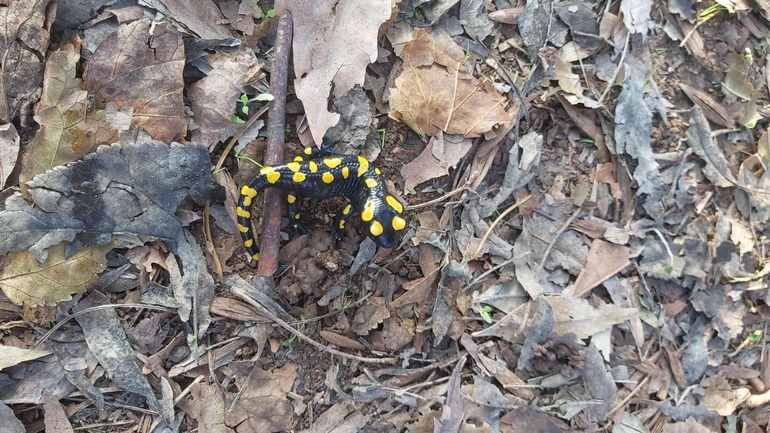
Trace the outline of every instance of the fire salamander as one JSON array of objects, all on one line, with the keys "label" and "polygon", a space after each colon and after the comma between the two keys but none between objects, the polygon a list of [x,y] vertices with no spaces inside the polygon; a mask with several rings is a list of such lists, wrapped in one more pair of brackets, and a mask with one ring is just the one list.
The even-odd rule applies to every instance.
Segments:
[{"label": "fire salamander", "polygon": [[335,219],[333,232],[335,244],[344,237],[344,229],[347,221],[353,214],[358,214],[365,226],[369,237],[380,247],[393,248],[407,224],[403,216],[404,207],[395,197],[387,193],[381,171],[361,156],[333,155],[330,145],[326,144],[320,148],[307,148],[289,164],[263,167],[251,182],[241,187],[237,208],[238,226],[246,249],[253,260],[259,260],[259,253],[251,226],[251,207],[258,193],[268,187],[273,187],[287,192],[289,218],[300,233],[307,233],[300,220],[299,202],[302,197],[321,199],[344,196],[349,201]]}]

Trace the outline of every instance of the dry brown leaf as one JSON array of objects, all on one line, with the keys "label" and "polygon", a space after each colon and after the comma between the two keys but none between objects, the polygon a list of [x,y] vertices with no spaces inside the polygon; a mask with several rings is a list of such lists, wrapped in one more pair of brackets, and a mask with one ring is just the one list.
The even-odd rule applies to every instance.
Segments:
[{"label": "dry brown leaf", "polygon": [[733,388],[729,382],[721,375],[705,377],[700,384],[703,388],[705,392],[703,402],[710,410],[715,412],[722,416],[732,415],[736,410],[736,407],[752,395],[748,388],[742,387],[737,387]]},{"label": "dry brown leaf", "polygon": [[61,433],[73,433],[74,431],[61,404],[56,396],[46,391],[42,392],[43,400],[43,407],[45,415],[44,419],[45,423],[46,431]]},{"label": "dry brown leaf", "polygon": [[421,154],[412,161],[401,167],[401,174],[404,179],[404,191],[407,192],[413,189],[417,185],[423,182],[449,174],[449,169],[456,166],[472,147],[472,139],[466,138],[459,142],[455,142],[444,139],[442,131],[439,130],[436,136],[432,137],[428,144]]},{"label": "dry brown leaf", "polygon": [[330,331],[326,330],[320,330],[319,335],[326,340],[326,341],[339,347],[346,348],[354,350],[365,350],[365,346],[359,342],[342,335],[335,332]]},{"label": "dry brown leaf", "polygon": [[182,140],[187,132],[187,117],[184,111],[183,91],[184,83],[182,75],[185,62],[184,47],[181,34],[169,24],[154,25],[149,20],[143,19],[120,27],[102,42],[90,58],[83,75],[84,87],[95,96],[96,108],[104,108],[108,102],[115,102],[120,110],[133,108],[132,126],[144,127],[154,139],[169,143]]},{"label": "dry brown leaf", "polygon": [[96,247],[92,246],[83,248],[69,258],[65,258],[65,249],[66,243],[61,243],[49,248],[47,260],[41,264],[27,251],[11,252],[6,258],[6,262],[0,277],[0,287],[9,299],[17,304],[24,304],[32,306],[43,305],[53,305],[59,302],[71,300],[71,295],[83,291],[88,283],[92,281],[106,266],[105,254],[113,248],[111,244]]},{"label": "dry brown leaf", "polygon": [[391,0],[280,0],[275,2],[275,10],[279,13],[288,9],[292,14],[294,22],[293,56],[296,79],[295,86],[297,96],[303,103],[312,135],[316,143],[320,143],[327,130],[338,123],[340,114],[328,111],[330,93],[337,100],[357,85],[364,85],[366,66],[376,61],[378,56],[377,38],[380,26],[391,17]]},{"label": "dry brown leaf", "polygon": [[555,317],[554,332],[558,335],[574,334],[580,339],[584,339],[638,315],[638,311],[633,308],[623,308],[612,305],[604,304],[594,308],[587,300],[555,296],[550,296],[546,298],[551,305]]},{"label": "dry brown leaf", "polygon": [[297,377],[298,366],[288,362],[282,367],[267,371],[257,368],[250,378],[249,382],[243,385],[245,389],[239,398],[236,411],[225,413],[226,425],[237,428],[239,432],[275,432],[294,429],[294,419],[292,406],[287,396],[291,390]]},{"label": "dry brown leaf", "polygon": [[51,54],[46,65],[43,92],[37,107],[36,121],[40,124],[40,128],[32,142],[23,155],[20,183],[28,182],[36,175],[79,158],[92,151],[100,144],[112,143],[117,140],[121,128],[116,129],[110,125],[104,110],[92,110],[87,91],[81,90],[81,80],[76,78],[77,66],[80,56],[80,40],[76,38],[64,44],[58,50]]},{"label": "dry brown leaf", "polygon": [[385,299],[381,297],[369,297],[358,309],[352,321],[351,328],[357,335],[367,335],[371,330],[376,328],[384,320],[391,316],[386,306]]},{"label": "dry brown leaf", "polygon": [[585,267],[578,277],[569,295],[573,297],[581,297],[597,286],[611,277],[624,268],[630,263],[628,247],[604,241],[600,239],[595,239],[592,243],[589,251]]},{"label": "dry brown leaf", "polygon": [[192,138],[194,142],[205,145],[210,148],[233,134],[237,125],[232,120],[236,102],[243,91],[244,83],[259,70],[259,65],[253,52],[249,48],[237,51],[211,54],[206,59],[211,67],[211,71],[202,79],[191,85],[188,91],[188,96],[194,116],[194,120],[199,129],[192,130]]},{"label": "dry brown leaf", "polygon": [[[489,83],[478,79],[466,70],[464,50],[452,40],[449,35],[438,29],[431,33],[421,27],[413,32],[414,39],[405,44],[400,56],[404,61],[401,72],[395,80],[395,87],[390,89],[390,117],[404,122],[421,136],[434,136],[440,131],[450,134],[462,135],[468,138],[478,137],[498,126],[505,128],[512,124],[512,115],[505,109],[506,99]],[[516,113],[517,106],[513,106],[511,112]]]},{"label": "dry brown leaf", "polygon": [[402,286],[407,292],[402,295],[390,304],[394,308],[413,303],[418,303],[424,301],[430,293],[439,275],[441,264],[435,261],[435,252],[437,248],[426,243],[418,245],[418,260],[420,264],[421,270],[424,276],[415,280],[405,282]]},{"label": "dry brown leaf", "polygon": [[189,409],[189,415],[198,422],[197,426],[200,433],[227,433],[235,431],[225,425],[225,413],[227,410],[225,403],[223,394],[217,384],[199,383],[192,386],[190,392],[192,398]]},{"label": "dry brown leaf", "polygon": [[5,125],[0,126],[0,190],[4,189],[5,183],[16,165],[20,148],[20,138],[14,125],[10,123]]},{"label": "dry brown leaf", "polygon": [[679,87],[687,96],[691,100],[702,109],[705,116],[713,122],[728,128],[734,128],[735,124],[734,120],[725,107],[706,92],[683,83],[679,83]]}]

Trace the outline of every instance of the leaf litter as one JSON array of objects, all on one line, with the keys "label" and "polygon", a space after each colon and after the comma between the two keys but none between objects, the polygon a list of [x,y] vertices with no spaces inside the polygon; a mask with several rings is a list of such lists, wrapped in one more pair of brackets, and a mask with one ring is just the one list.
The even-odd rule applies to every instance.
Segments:
[{"label": "leaf litter", "polygon": [[[392,2],[330,1],[316,8],[303,2],[271,6],[257,1],[184,3],[144,0],[127,11],[103,4],[67,16],[85,17],[73,26],[39,1],[28,22],[8,21],[6,33],[29,32],[35,44],[4,47],[3,150],[0,154],[2,246],[0,317],[2,345],[31,353],[11,361],[0,374],[1,407],[30,404],[43,406],[46,426],[88,426],[102,421],[91,409],[107,410],[116,428],[145,416],[173,431],[184,425],[201,431],[362,430],[424,431],[591,430],[731,431],[766,428],[768,352],[764,349],[767,308],[766,221],[770,216],[767,183],[770,148],[766,132],[765,9],[747,4],[658,4],[625,1],[606,7],[583,1],[528,1],[522,5],[473,1]],[[285,8],[294,13],[294,83],[287,108],[291,142],[318,143],[327,131],[344,142],[345,152],[362,152],[382,168],[392,195],[404,190],[411,222],[401,247],[385,258],[353,228],[337,250],[322,223],[308,237],[294,237],[280,253],[290,265],[268,297],[242,278],[252,274],[233,235],[232,199],[250,161],[228,162],[217,176],[230,197],[220,208],[209,170],[224,141],[242,132],[232,120],[241,98],[251,99],[247,117],[263,104],[254,97],[266,91],[263,70],[273,47],[270,27]],[[236,293],[249,289],[265,310],[215,291],[214,272]],[[202,241],[200,207],[212,198],[217,235]],[[48,19],[66,28],[82,28],[84,40],[54,33],[49,53]],[[266,136],[258,124],[240,138],[246,150]],[[367,369],[360,360],[394,356],[400,363]],[[336,346],[351,359],[339,363],[325,354]],[[114,398],[111,389],[130,391],[130,407]],[[333,211],[321,204],[310,212],[328,221]],[[291,328],[328,347],[297,340]],[[61,326],[42,338],[37,331],[55,322]],[[4,10],[11,18],[24,9],[13,3]],[[215,253],[228,262],[216,270]],[[284,321],[277,331],[263,321]]]}]

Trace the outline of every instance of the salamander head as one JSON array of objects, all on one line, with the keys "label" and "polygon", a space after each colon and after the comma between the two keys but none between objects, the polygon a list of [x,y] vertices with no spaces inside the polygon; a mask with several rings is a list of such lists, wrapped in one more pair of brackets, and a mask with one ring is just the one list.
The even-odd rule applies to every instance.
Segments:
[{"label": "salamander head", "polygon": [[[384,199],[370,202],[375,203],[373,211],[373,217],[368,221],[364,218],[366,228],[369,236],[378,246],[386,248],[392,248],[396,246],[407,224],[403,214],[403,205],[394,197],[390,195],[386,195]],[[362,216],[365,217],[366,208]]]}]

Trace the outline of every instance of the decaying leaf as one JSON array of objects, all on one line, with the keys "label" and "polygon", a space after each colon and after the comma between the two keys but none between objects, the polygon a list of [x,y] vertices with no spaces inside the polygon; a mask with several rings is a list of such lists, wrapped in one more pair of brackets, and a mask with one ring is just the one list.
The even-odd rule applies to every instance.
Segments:
[{"label": "decaying leaf", "polygon": [[0,277],[0,287],[9,299],[18,304],[25,304],[30,306],[47,305],[54,305],[58,302],[70,300],[72,294],[82,292],[88,283],[95,279],[97,275],[103,271],[107,263],[105,255],[113,246],[110,244],[82,249],[70,257],[65,259],[65,245],[62,243],[50,248],[46,261],[42,263],[38,262],[32,254],[26,251],[13,252],[6,257],[6,262]]},{"label": "decaying leaf", "polygon": [[588,338],[598,332],[604,331],[612,326],[623,322],[637,315],[638,311],[632,308],[623,308],[612,305],[604,304],[594,308],[587,300],[553,296],[546,297],[553,310],[556,321],[554,331],[558,335],[574,334],[580,339]]},{"label": "decaying leaf", "polygon": [[377,39],[380,26],[391,17],[391,0],[280,0],[275,3],[276,11],[290,10],[294,21],[293,55],[296,78],[294,84],[297,96],[303,103],[314,141],[320,143],[327,130],[338,123],[340,115],[329,111],[329,97],[340,98],[357,85],[363,85],[367,65],[377,60],[378,54]]},{"label": "decaying leaf", "polygon": [[232,36],[229,29],[224,22],[224,18],[216,3],[211,0],[200,0],[191,2],[182,0],[139,0],[139,3],[150,7],[160,12],[174,20],[184,24],[185,28],[189,29],[196,34],[202,39],[225,39]]},{"label": "decaying leaf", "polygon": [[133,109],[132,125],[144,127],[153,138],[167,143],[185,138],[187,130],[187,117],[184,111],[183,90],[184,84],[182,74],[185,62],[185,54],[181,34],[170,24],[157,24],[145,19],[123,25],[102,42],[90,58],[83,75],[84,87],[95,96],[96,108],[103,108],[110,102],[114,102],[120,110]]},{"label": "decaying leaf", "polygon": [[0,402],[0,424],[1,422],[6,433],[25,433],[27,430],[24,425],[15,415],[13,410],[9,406],[4,403]]},{"label": "decaying leaf", "polygon": [[623,21],[627,29],[632,33],[636,33],[645,36],[649,30],[650,22],[650,15],[653,4],[653,0],[622,0],[620,4],[620,11],[623,15]]},{"label": "decaying leaf", "polygon": [[629,248],[625,246],[619,245],[597,239],[592,242],[585,268],[580,274],[575,282],[570,295],[576,297],[580,297],[611,277],[624,268],[630,263],[629,258]]},{"label": "decaying leaf", "polygon": [[210,148],[233,134],[237,125],[232,120],[236,102],[243,91],[244,83],[260,69],[253,51],[247,49],[235,51],[220,52],[207,56],[207,60],[211,68],[206,77],[191,85],[187,93],[194,115],[194,122],[199,127],[192,132],[193,141],[206,146]]},{"label": "decaying leaf", "polygon": [[706,164],[703,169],[704,175],[716,186],[725,188],[737,185],[736,180],[729,168],[729,164],[726,158],[717,144],[715,138],[711,136],[711,129],[704,113],[699,106],[695,106],[691,113],[690,126],[687,131],[687,140],[689,145],[693,150]]},{"label": "decaying leaf", "polygon": [[[49,43],[50,29],[56,7],[49,8],[50,0],[39,1],[22,1],[4,2],[0,8],[1,25],[0,30],[0,54],[2,54],[2,74],[0,78],[0,124],[11,123],[19,114],[28,115],[26,111],[39,97],[39,88],[43,78],[44,61]],[[26,124],[28,120],[24,119],[22,124]]]},{"label": "decaying leaf", "polygon": [[733,129],[735,122],[723,105],[706,92],[683,83],[679,83],[679,86],[682,90],[703,112],[707,118],[713,122],[728,128]]},{"label": "decaying leaf", "polygon": [[12,346],[0,345],[0,370],[17,365],[21,363],[39,358],[51,354],[52,352],[48,350],[38,349],[24,349]]},{"label": "decaying leaf", "polygon": [[[506,99],[490,83],[476,79],[468,70],[464,50],[443,31],[438,28],[431,33],[421,28],[413,31],[413,39],[404,45],[400,57],[404,60],[403,69],[396,79],[390,94],[390,117],[404,122],[421,136],[434,136],[440,131],[449,134],[458,134],[468,138],[476,137],[498,126],[505,128],[512,123],[512,115],[505,109]],[[515,114],[517,105],[510,110]]]},{"label": "decaying leaf", "polygon": [[644,99],[644,92],[643,87],[646,69],[639,59],[629,58],[626,61],[626,78],[615,111],[615,130],[616,150],[619,155],[625,153],[637,160],[637,165],[634,171],[633,175],[638,184],[637,196],[646,195],[643,207],[653,219],[660,220],[663,216],[662,197],[666,190],[660,178],[659,166],[654,157],[651,143],[652,127],[652,115]]},{"label": "decaying leaf", "polygon": [[700,384],[705,389],[704,404],[711,410],[722,416],[727,416],[733,414],[736,410],[737,406],[748,398],[751,394],[750,389],[743,387],[733,388],[727,380],[722,375],[714,375],[716,376],[707,377],[702,380]]},{"label": "decaying leaf", "polygon": [[20,148],[20,138],[13,123],[0,126],[0,191],[5,187],[5,183],[16,165]]},{"label": "decaying leaf", "polygon": [[113,233],[140,236],[143,240],[160,239],[168,241],[173,249],[183,225],[174,215],[181,202],[188,197],[203,205],[214,190],[210,167],[210,156],[204,146],[174,144],[170,145],[150,141],[100,147],[97,151],[74,163],[40,174],[28,183],[29,192],[37,207],[33,208],[17,195],[11,196],[6,202],[6,209],[0,212],[0,255],[8,252],[28,249],[40,261],[45,261],[46,248],[64,241],[70,241],[66,248],[66,258],[86,245],[101,245],[111,242]]},{"label": "decaying leaf", "polygon": [[467,138],[458,140],[454,137],[445,137],[441,131],[438,131],[437,135],[432,138],[421,154],[401,168],[401,174],[405,180],[404,185],[404,192],[409,191],[417,185],[428,180],[440,177],[449,174],[449,169],[454,167],[470,149],[472,145],[472,140]]},{"label": "decaying leaf", "polygon": [[258,367],[249,377],[248,383],[243,383],[244,390],[240,397],[235,411],[225,413],[226,425],[238,428],[239,431],[268,432],[277,432],[291,429],[294,424],[294,418],[292,406],[287,395],[291,391],[297,376],[298,365],[287,362],[284,366],[268,371]]},{"label": "decaying leaf", "polygon": [[485,7],[483,0],[461,0],[460,11],[460,19],[463,24],[466,33],[476,40],[483,41],[492,32],[493,26]]},{"label": "decaying leaf", "polygon": [[93,151],[98,145],[114,142],[118,137],[121,130],[127,129],[128,125],[110,125],[104,110],[92,110],[87,91],[81,89],[81,80],[76,77],[79,58],[80,44],[79,39],[74,40],[61,46],[58,50],[52,53],[46,64],[42,96],[37,108],[35,119],[41,127],[29,147],[25,150],[20,177],[20,183],[28,182],[36,175],[79,158]]}]

